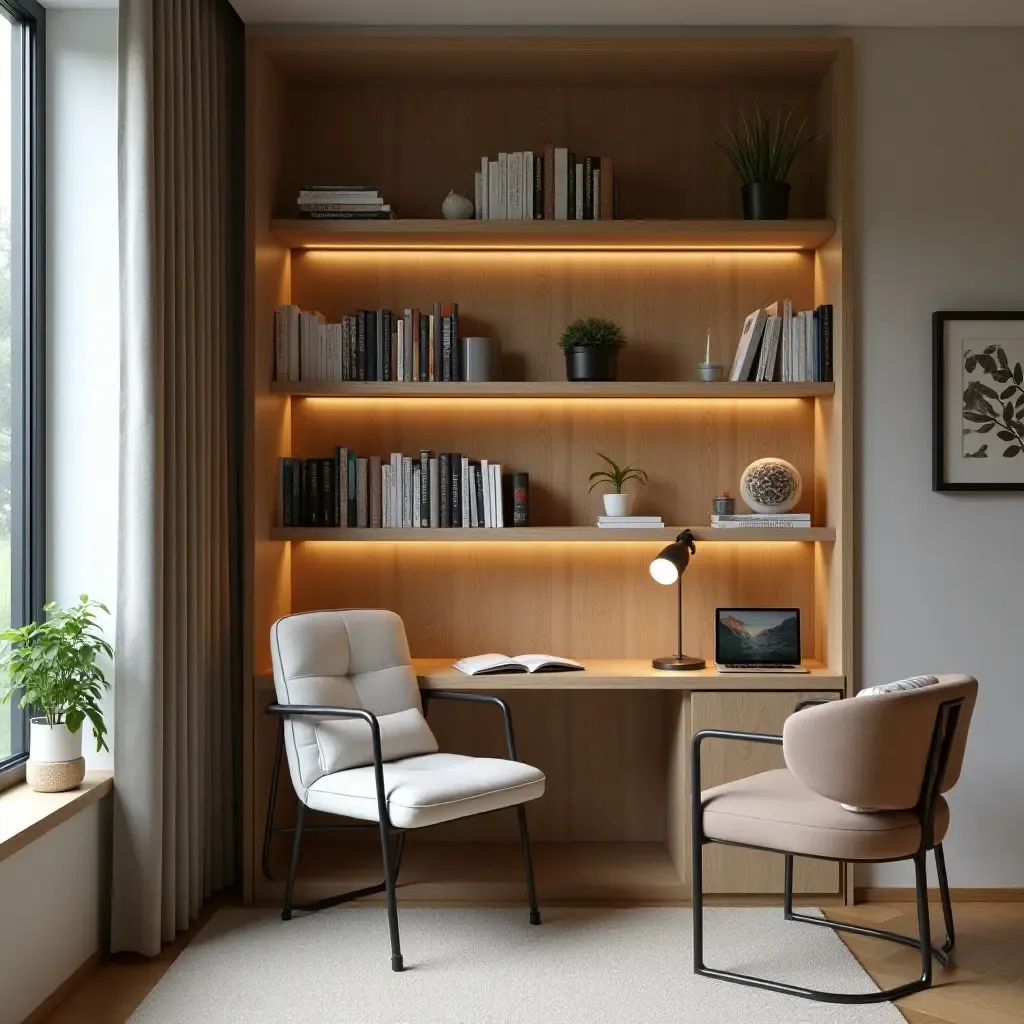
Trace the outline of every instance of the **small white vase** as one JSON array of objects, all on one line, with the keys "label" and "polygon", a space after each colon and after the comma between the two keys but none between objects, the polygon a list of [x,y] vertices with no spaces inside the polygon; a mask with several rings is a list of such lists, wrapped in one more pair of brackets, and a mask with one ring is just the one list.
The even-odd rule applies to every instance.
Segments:
[{"label": "small white vase", "polygon": [[629,516],[632,502],[632,495],[624,493],[610,493],[603,495],[603,501],[606,515],[610,517],[616,517]]},{"label": "small white vase", "polygon": [[26,781],[37,792],[55,793],[77,788],[85,777],[85,763],[82,751],[83,726],[73,734],[65,724],[50,726],[44,717],[30,720],[30,741],[29,760],[26,766]]}]

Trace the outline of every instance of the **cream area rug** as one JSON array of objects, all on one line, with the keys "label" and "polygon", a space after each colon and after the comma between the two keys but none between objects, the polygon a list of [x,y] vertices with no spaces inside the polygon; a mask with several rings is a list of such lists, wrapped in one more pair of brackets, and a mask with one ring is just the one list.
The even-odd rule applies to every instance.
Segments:
[{"label": "cream area rug", "polygon": [[[343,907],[282,922],[276,910],[220,910],[180,956],[131,1018],[131,1024],[286,1024],[669,1024],[903,1024],[904,1017],[889,1003],[860,1006],[826,1005],[692,975],[690,911],[681,909],[542,909],[544,924],[530,927],[527,909],[399,910],[406,972],[392,973],[385,909]],[[783,920],[780,909],[711,908],[705,918],[705,961],[712,966],[833,990],[875,991],[875,985],[833,931]]]}]

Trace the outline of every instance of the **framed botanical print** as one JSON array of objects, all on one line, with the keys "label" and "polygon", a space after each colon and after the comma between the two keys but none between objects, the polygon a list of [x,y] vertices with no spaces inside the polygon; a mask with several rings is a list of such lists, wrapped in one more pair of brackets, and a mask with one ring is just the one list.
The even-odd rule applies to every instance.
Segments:
[{"label": "framed botanical print", "polygon": [[1024,312],[939,311],[933,314],[934,419],[933,424],[933,491],[999,491],[1024,490]]}]

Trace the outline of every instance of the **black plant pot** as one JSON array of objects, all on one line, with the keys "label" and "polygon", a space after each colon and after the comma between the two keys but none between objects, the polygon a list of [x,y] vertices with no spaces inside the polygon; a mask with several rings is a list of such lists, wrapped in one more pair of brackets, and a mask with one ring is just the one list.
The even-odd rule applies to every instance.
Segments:
[{"label": "black plant pot", "polygon": [[586,346],[580,345],[565,349],[566,373],[568,381],[615,381],[617,376],[617,364],[618,348],[610,346]]},{"label": "black plant pot", "polygon": [[744,185],[741,189],[744,217],[751,220],[783,220],[788,218],[790,186],[787,182],[763,182]]}]

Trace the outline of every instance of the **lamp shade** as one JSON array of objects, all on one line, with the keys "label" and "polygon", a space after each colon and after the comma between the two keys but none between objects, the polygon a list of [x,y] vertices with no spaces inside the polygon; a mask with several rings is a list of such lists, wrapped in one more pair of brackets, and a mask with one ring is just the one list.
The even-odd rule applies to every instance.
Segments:
[{"label": "lamp shade", "polygon": [[695,554],[695,547],[693,535],[689,531],[685,531],[677,537],[676,541],[664,548],[652,562],[650,566],[650,574],[655,581],[665,585],[670,585],[676,582],[687,567],[691,554]]}]

